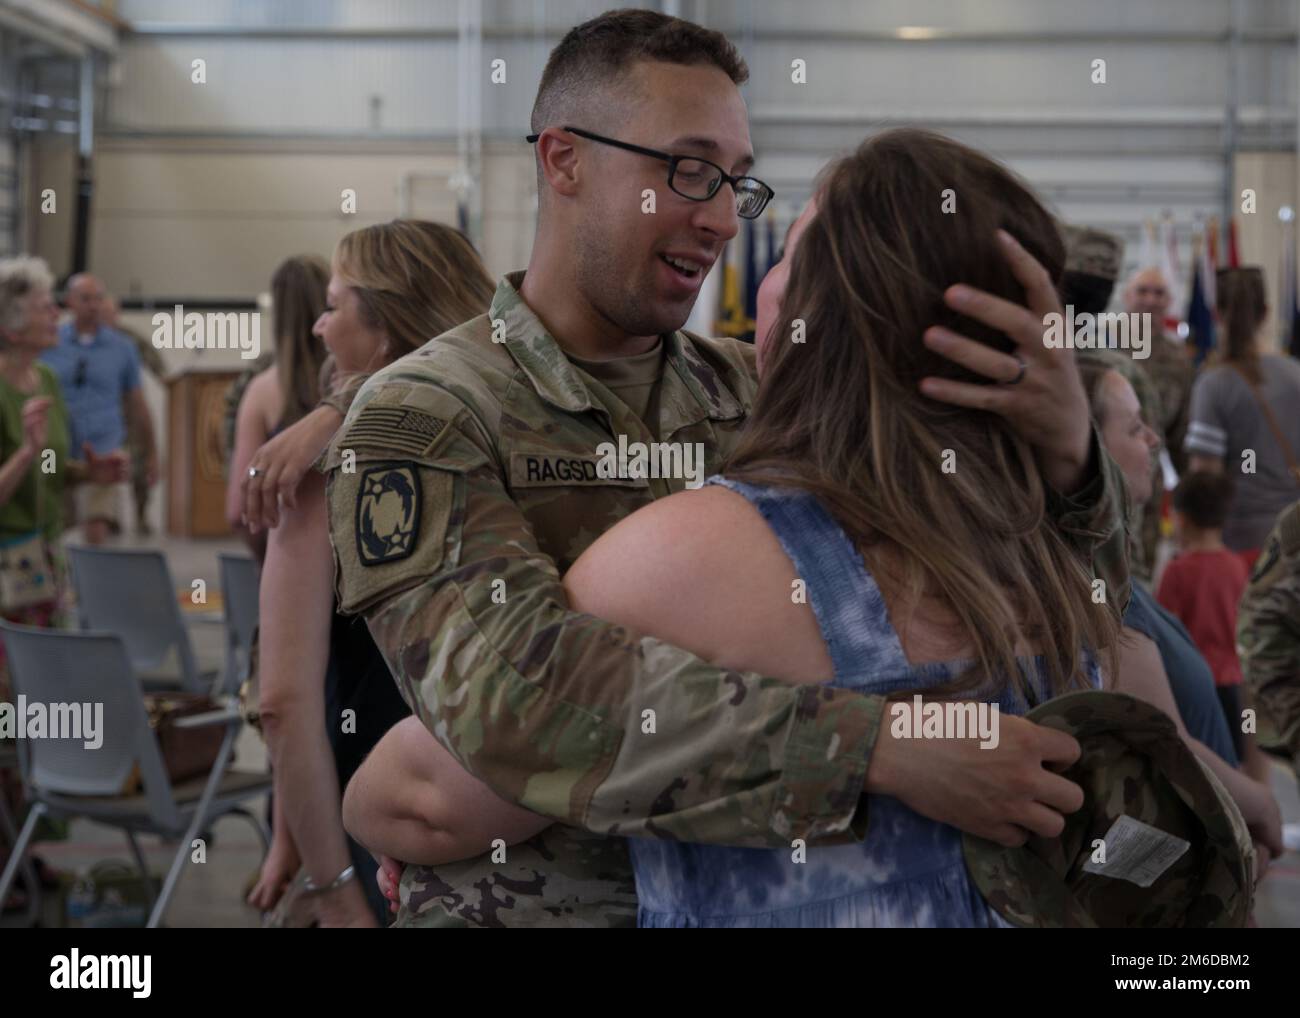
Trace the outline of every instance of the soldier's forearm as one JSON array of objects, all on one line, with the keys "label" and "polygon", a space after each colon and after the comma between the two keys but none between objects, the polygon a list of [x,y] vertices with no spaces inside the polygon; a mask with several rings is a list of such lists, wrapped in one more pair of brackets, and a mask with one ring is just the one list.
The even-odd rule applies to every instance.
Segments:
[{"label": "soldier's forearm", "polygon": [[419,587],[368,615],[372,632],[424,726],[473,774],[500,795],[535,813],[600,833],[757,847],[787,846],[793,838],[828,844],[862,838],[866,831],[865,776],[883,708],[883,699],[821,686],[798,685],[718,669],[690,654],[591,617],[569,612],[550,561],[525,557],[496,558],[489,573],[477,564],[443,576],[434,592]]}]

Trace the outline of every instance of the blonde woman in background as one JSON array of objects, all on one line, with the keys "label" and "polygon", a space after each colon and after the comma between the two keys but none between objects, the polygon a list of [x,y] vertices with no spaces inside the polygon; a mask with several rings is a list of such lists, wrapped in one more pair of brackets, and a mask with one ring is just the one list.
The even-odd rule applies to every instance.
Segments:
[{"label": "blonde woman in background", "polygon": [[[341,823],[340,792],[367,753],[392,724],[409,713],[363,619],[336,615],[324,476],[311,471],[300,484],[294,505],[283,508],[281,524],[269,534],[260,594],[260,712],[275,773],[275,795],[306,872],[284,913],[293,924],[314,921],[323,926],[374,926],[385,918],[385,903],[373,880],[376,866],[370,854],[346,837]],[[386,365],[488,308],[495,288],[472,245],[456,230],[436,223],[400,220],[348,233],[335,250],[326,307],[314,328],[335,360],[335,390]],[[292,431],[312,428],[306,418],[280,436],[293,440]],[[260,473],[249,478],[250,487],[259,488]]]}]

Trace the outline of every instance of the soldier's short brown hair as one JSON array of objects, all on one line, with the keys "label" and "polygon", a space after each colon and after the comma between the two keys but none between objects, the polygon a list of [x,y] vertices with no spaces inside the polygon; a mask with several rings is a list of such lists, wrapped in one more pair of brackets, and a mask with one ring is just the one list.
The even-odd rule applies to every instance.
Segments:
[{"label": "soldier's short brown hair", "polygon": [[564,126],[563,121],[616,84],[637,60],[650,60],[685,65],[710,64],[722,69],[737,86],[748,80],[748,66],[729,40],[721,33],[678,18],[647,10],[624,9],[606,12],[571,29],[550,54],[540,82],[531,117],[531,132],[538,133],[549,126]]}]

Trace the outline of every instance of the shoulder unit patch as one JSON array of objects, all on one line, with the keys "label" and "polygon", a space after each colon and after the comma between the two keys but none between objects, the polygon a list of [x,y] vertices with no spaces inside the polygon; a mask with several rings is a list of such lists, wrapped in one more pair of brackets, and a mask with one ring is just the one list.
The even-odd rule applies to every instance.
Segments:
[{"label": "shoulder unit patch", "polygon": [[373,566],[401,560],[411,555],[415,548],[420,521],[421,492],[419,476],[411,466],[382,466],[366,470],[360,479],[356,506],[355,529],[358,558],[362,566]]}]

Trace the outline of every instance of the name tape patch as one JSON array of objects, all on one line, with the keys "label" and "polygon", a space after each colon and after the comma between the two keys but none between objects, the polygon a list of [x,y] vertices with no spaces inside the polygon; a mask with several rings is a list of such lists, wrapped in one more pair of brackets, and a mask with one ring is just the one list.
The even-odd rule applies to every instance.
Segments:
[{"label": "name tape patch", "polygon": [[511,485],[517,487],[589,485],[594,486],[604,486],[649,487],[646,478],[630,478],[604,475],[609,472],[601,470],[602,458],[557,454],[514,452],[511,456]]}]

